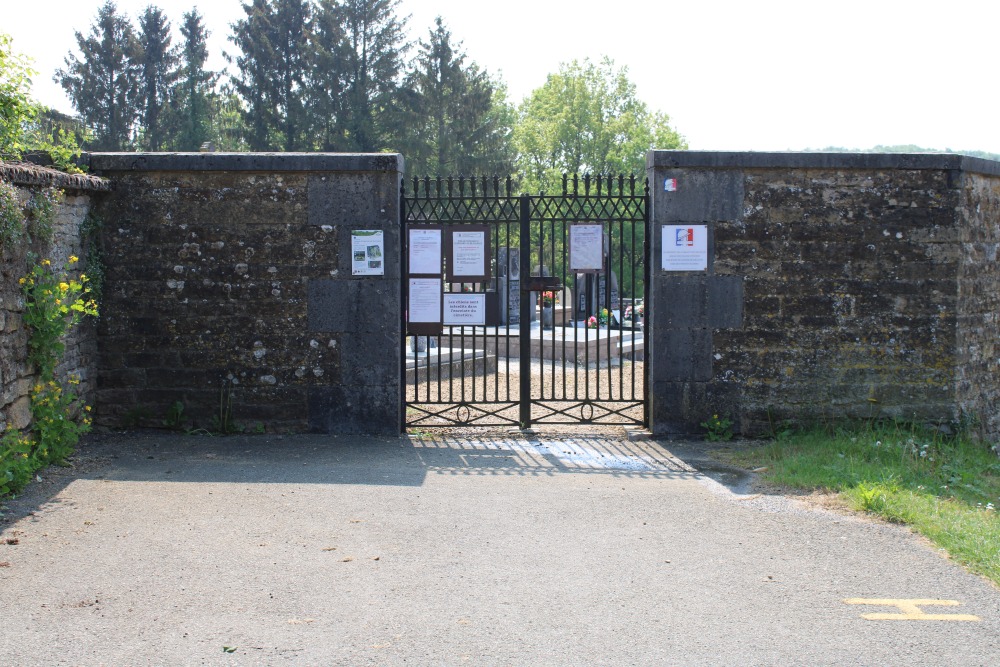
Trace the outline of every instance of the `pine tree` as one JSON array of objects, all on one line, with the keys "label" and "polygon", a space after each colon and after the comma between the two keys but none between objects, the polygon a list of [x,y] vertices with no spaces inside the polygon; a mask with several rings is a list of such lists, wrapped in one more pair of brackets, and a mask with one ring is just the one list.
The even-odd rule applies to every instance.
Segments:
[{"label": "pine tree", "polygon": [[234,58],[239,71],[232,81],[235,90],[245,102],[251,150],[304,150],[309,144],[304,134],[307,126],[304,99],[305,60],[308,56],[312,5],[305,0],[253,0],[252,4],[243,4],[247,16],[234,24],[230,39],[243,53]]},{"label": "pine tree", "polygon": [[184,14],[180,29],[183,39],[179,55],[180,67],[178,80],[174,87],[171,102],[171,126],[173,137],[171,144],[175,150],[196,151],[212,137],[214,89],[219,75],[205,69],[208,53],[207,40],[210,34],[205,28],[199,11],[195,8]]},{"label": "pine tree", "polygon": [[127,18],[118,14],[115,3],[109,0],[99,9],[89,35],[85,37],[78,31],[75,35],[81,58],[70,52],[65,59],[66,69],[57,70],[53,80],[62,85],[80,116],[93,131],[94,139],[89,148],[97,150],[122,150],[132,146],[136,121],[139,114],[139,45],[133,29]]},{"label": "pine tree", "polygon": [[324,151],[342,151],[352,149],[351,143],[345,138],[345,95],[347,76],[346,65],[348,60],[343,8],[334,0],[320,0],[314,17],[312,35],[312,47],[309,52],[307,88],[310,134],[317,149]]},{"label": "pine tree", "polygon": [[404,128],[392,123],[394,115],[389,113],[398,90],[398,81],[408,46],[404,40],[405,19],[397,18],[396,13],[400,0],[344,0],[342,6],[346,45],[345,106],[341,125],[346,150],[375,151],[398,147]]},{"label": "pine tree", "polygon": [[144,13],[139,20],[139,40],[141,48],[141,64],[139,100],[142,106],[142,144],[147,150],[158,151],[165,146],[166,135],[163,120],[163,112],[173,85],[179,75],[177,68],[178,57],[175,49],[171,47],[170,23],[160,8],[151,5],[147,7]]},{"label": "pine tree", "polygon": [[513,161],[510,138],[513,110],[506,102],[505,89],[497,85],[475,63],[465,64],[466,56],[461,50],[461,43],[452,45],[451,35],[439,16],[427,42],[420,42],[420,49],[401,95],[408,132],[403,148],[411,173],[430,174],[510,173]]}]

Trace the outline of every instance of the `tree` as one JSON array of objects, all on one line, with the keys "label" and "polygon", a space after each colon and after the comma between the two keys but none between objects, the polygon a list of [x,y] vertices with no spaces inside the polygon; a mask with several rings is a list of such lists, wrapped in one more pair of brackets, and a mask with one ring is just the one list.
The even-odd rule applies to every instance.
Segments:
[{"label": "tree", "polygon": [[97,150],[122,150],[132,145],[135,124],[139,113],[139,69],[138,64],[139,44],[131,25],[125,17],[118,14],[115,3],[109,0],[99,9],[89,36],[85,37],[79,32],[74,33],[81,54],[79,58],[70,51],[65,60],[67,69],[58,69],[53,79],[62,85],[77,111],[94,133],[94,141],[90,147]]},{"label": "tree", "polygon": [[334,0],[320,0],[313,22],[312,47],[309,52],[307,92],[310,121],[310,134],[316,148],[323,151],[347,150],[353,146],[346,136],[347,132],[344,114],[347,76],[348,47],[344,23],[345,17],[343,7]]},{"label": "tree", "polygon": [[235,90],[245,102],[251,150],[302,150],[308,147],[304,134],[307,125],[304,98],[305,58],[310,45],[309,39],[312,5],[305,0],[253,0],[251,4],[242,4],[247,17],[236,22],[230,39],[243,53],[235,58],[239,72],[232,80]]},{"label": "tree", "polygon": [[450,32],[445,27],[441,18],[437,16],[435,28],[430,31],[429,41],[420,43],[420,49],[402,92],[405,122],[408,131],[402,147],[412,174],[461,174],[508,173],[513,165],[509,138],[512,119],[504,88],[496,83],[474,63],[465,64],[466,55],[460,51],[461,43],[453,45]]},{"label": "tree", "polygon": [[403,59],[408,46],[403,40],[405,20],[397,18],[396,13],[400,0],[343,0],[341,7],[346,44],[345,94],[341,133],[345,143],[341,150],[366,151],[378,151],[397,144],[403,133],[400,127],[389,122],[394,116],[388,112],[393,106]]},{"label": "tree", "polygon": [[166,140],[162,115],[173,85],[179,75],[177,68],[178,58],[176,51],[171,46],[170,23],[160,8],[150,5],[139,19],[139,42],[141,47],[139,100],[142,106],[142,116],[143,144],[148,150],[157,151],[163,148]]},{"label": "tree", "polygon": [[669,116],[659,112],[650,112],[646,104],[637,98],[635,86],[628,78],[627,68],[616,68],[612,60],[606,57],[597,65],[588,60],[561,65],[558,73],[549,75],[544,85],[531,93],[518,109],[518,121],[514,131],[514,142],[518,157],[518,166],[525,176],[527,188],[557,188],[563,173],[588,173],[601,174],[640,173],[644,168],[645,152],[652,148],[687,148],[684,140],[669,124]]},{"label": "tree", "polygon": [[12,48],[12,39],[9,35],[0,33],[0,158],[18,158],[26,146],[26,137],[28,125],[33,122],[38,113],[38,106],[30,96],[31,77],[34,73],[25,57],[14,52]]},{"label": "tree", "polygon": [[171,95],[171,121],[172,145],[176,150],[197,151],[212,136],[213,114],[213,97],[218,75],[205,69],[208,53],[207,40],[210,34],[205,28],[197,8],[183,14],[183,20],[180,29],[183,40],[179,56],[180,67],[177,80]]}]

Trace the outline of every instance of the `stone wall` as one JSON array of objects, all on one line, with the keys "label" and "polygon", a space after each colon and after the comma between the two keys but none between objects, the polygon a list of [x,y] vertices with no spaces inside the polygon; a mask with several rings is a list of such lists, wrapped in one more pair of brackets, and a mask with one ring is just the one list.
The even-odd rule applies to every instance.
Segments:
[{"label": "stone wall", "polygon": [[956,231],[960,261],[958,277],[956,400],[961,412],[976,420],[982,432],[994,443],[1000,435],[1000,364],[997,356],[1000,351],[1000,272],[997,268],[1000,243],[1000,178],[974,173],[965,173],[960,183],[960,197]]},{"label": "stone wall", "polygon": [[[95,197],[110,187],[107,182],[89,176],[71,176],[55,170],[22,164],[0,163],[0,180],[14,184],[22,203],[27,203],[36,189],[54,187],[62,191],[63,195],[55,210],[52,241],[48,245],[37,242],[0,247],[0,434],[9,427],[24,429],[31,424],[30,391],[37,382],[37,370],[28,364],[28,331],[23,322],[24,299],[19,281],[30,269],[28,253],[50,260],[54,267],[63,267],[71,254],[81,258],[81,262],[74,267],[86,272],[86,254],[81,246],[80,227],[90,211]],[[96,328],[89,319],[71,331],[65,341],[66,348],[63,361],[56,370],[57,377],[77,376],[81,381],[74,391],[88,404],[94,403],[97,351]]]},{"label": "stone wall", "polygon": [[[981,419],[988,437],[998,436],[993,348],[997,327],[997,234],[1000,164],[952,155],[766,154],[656,151],[649,156],[654,225],[652,304],[647,316],[654,343],[646,350],[652,367],[649,409],[655,432],[699,433],[699,423],[713,414],[728,415],[743,434],[766,433],[784,419],[804,420],[880,416],[945,422],[971,416]],[[659,225],[684,223],[709,225],[709,269],[689,274],[661,271]],[[677,191],[665,192],[664,179],[677,179]]]},{"label": "stone wall", "polygon": [[[282,430],[289,431],[399,433],[401,421],[401,350],[399,249],[399,194],[402,160],[399,155],[265,154],[93,154],[92,168],[115,182],[115,191],[99,208],[106,222],[102,241],[108,267],[105,301],[100,326],[101,347],[97,414],[98,424]],[[387,246],[384,277],[352,277],[350,231],[356,229],[383,230]]]}]

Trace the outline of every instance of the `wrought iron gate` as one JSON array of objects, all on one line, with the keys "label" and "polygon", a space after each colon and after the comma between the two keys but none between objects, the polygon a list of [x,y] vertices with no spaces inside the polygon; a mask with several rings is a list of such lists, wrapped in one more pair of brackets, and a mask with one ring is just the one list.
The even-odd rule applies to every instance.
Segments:
[{"label": "wrought iron gate", "polygon": [[[511,178],[415,178],[402,188],[404,327],[405,427],[513,425],[526,428],[534,424],[645,424],[644,399],[647,383],[644,356],[644,298],[648,275],[648,184],[630,176],[564,177],[561,195],[514,195]],[[482,239],[480,247],[485,255],[485,270],[468,273],[458,269],[466,263],[460,248],[465,238]],[[427,295],[441,291],[440,322],[429,315]]]}]

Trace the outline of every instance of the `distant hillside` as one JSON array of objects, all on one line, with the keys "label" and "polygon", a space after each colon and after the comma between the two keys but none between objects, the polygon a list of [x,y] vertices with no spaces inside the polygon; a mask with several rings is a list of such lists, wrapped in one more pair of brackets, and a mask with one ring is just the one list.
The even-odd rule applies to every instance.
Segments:
[{"label": "distant hillside", "polygon": [[1000,161],[1000,153],[993,153],[975,150],[957,150],[947,149],[941,150],[937,149],[925,148],[914,145],[893,145],[889,146],[880,145],[867,149],[854,149],[832,146],[819,149],[805,149],[809,151],[819,152],[870,153],[946,153],[957,154],[986,159]]}]

